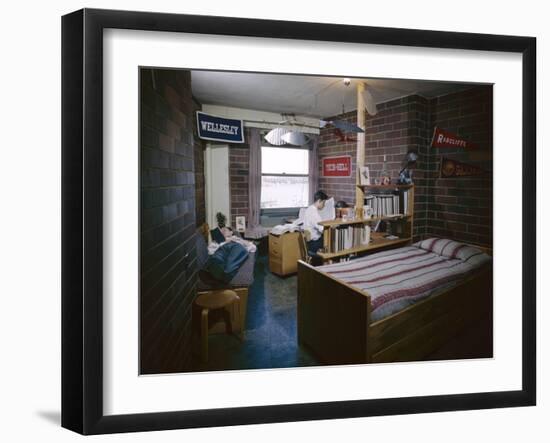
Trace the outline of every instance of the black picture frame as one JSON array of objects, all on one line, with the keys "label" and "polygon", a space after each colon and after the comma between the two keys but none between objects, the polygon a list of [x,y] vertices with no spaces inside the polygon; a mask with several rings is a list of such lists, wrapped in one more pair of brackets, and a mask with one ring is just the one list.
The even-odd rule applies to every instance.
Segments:
[{"label": "black picture frame", "polygon": [[[370,27],[141,12],[83,9],[62,17],[62,409],[62,426],[83,434],[95,434],[310,420],[536,405],[536,86],[536,38],[525,37]],[[523,230],[522,303],[522,390],[512,391],[362,400],[182,411],[105,416],[103,412],[102,277],[103,254],[102,205],[102,140],[103,132],[102,119],[103,31],[108,28],[326,41],[509,52],[522,54],[523,83],[522,88],[522,158]]]}]

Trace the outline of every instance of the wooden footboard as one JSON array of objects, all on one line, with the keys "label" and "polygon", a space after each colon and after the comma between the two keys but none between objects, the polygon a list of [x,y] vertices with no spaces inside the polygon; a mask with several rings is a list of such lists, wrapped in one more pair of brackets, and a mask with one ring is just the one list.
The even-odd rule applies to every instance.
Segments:
[{"label": "wooden footboard", "polygon": [[[423,360],[465,329],[492,311],[492,276],[490,270],[486,270],[471,277],[449,290],[427,298],[395,314],[373,323],[369,326],[369,344],[370,362],[374,363]],[[492,335],[492,324],[487,324],[489,331]]]},{"label": "wooden footboard", "polygon": [[329,364],[344,364],[363,363],[367,361],[368,325],[370,321],[370,296],[325,274],[320,272],[310,265],[299,260],[298,265],[298,297],[297,310],[298,322],[298,339],[300,344],[306,346],[320,360]]},{"label": "wooden footboard", "polygon": [[329,364],[349,364],[422,360],[492,309],[492,271],[488,270],[476,274],[452,289],[419,302],[399,312],[374,323],[370,322],[371,305],[369,295],[341,282],[303,262],[298,263],[298,338],[300,343],[308,348],[323,362]]}]

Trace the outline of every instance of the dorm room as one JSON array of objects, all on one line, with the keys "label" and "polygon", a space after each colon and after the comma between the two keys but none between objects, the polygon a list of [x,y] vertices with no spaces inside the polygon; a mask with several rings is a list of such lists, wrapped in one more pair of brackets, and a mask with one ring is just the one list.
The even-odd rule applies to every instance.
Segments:
[{"label": "dorm room", "polygon": [[141,239],[140,244],[140,367],[143,374],[216,370],[268,368],[492,357],[492,85],[387,79],[352,79],[295,75],[142,68],[140,72]]}]

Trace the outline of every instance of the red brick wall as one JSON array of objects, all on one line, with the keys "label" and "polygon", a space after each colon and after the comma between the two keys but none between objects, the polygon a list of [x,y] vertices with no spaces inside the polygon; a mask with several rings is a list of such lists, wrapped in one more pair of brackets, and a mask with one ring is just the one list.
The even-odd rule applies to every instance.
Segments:
[{"label": "red brick wall", "polygon": [[229,171],[230,193],[231,199],[230,203],[231,213],[228,222],[232,227],[236,227],[235,216],[245,216],[248,224],[248,208],[249,204],[248,195],[248,176],[249,154],[248,146],[242,145],[238,145],[238,147],[229,146]]},{"label": "red brick wall", "polygon": [[[430,100],[414,95],[379,104],[377,116],[366,116],[366,163],[373,177],[378,177],[385,153],[392,180],[396,179],[407,151],[416,151],[420,155],[414,169],[415,199],[414,240],[431,235],[445,236],[464,241],[492,245],[492,176],[454,179],[439,179],[439,165],[441,154],[457,160],[477,165],[492,171],[492,86],[477,86],[468,90],[439,97]],[[351,204],[355,203],[355,174],[356,142],[340,142],[332,128],[322,129],[319,148],[320,166],[322,157],[334,155],[351,155],[354,174],[348,178],[324,178],[320,176],[319,187],[337,200],[344,200]],[[437,150],[429,147],[435,124],[480,145],[478,150],[451,149]],[[356,110],[333,118],[356,123]]]},{"label": "red brick wall", "polygon": [[[393,180],[397,179],[405,154],[411,150],[418,152],[420,156],[414,176],[416,186],[415,199],[415,237],[420,238],[426,231],[427,190],[425,178],[427,165],[426,150],[427,137],[426,122],[428,115],[427,109],[428,105],[427,100],[417,95],[397,99],[378,105],[378,113],[374,117],[367,114],[366,123],[366,147],[365,158],[372,177],[378,177],[382,167],[384,154]],[[320,171],[319,188],[337,200],[344,200],[350,204],[355,204],[355,192],[356,142],[340,141],[333,128],[327,127],[321,130],[319,149],[319,159]],[[322,177],[322,158],[334,155],[351,155],[353,175],[347,178]],[[328,121],[333,118],[356,123],[356,110],[345,114],[327,118]],[[353,134],[346,135],[354,137]]]},{"label": "red brick wall", "polygon": [[[318,189],[324,190],[330,197],[334,197],[335,201],[342,200],[353,203],[355,199],[355,183],[356,157],[356,142],[343,142],[339,140],[333,128],[328,126],[320,130],[318,150],[319,160],[319,180]],[[352,167],[352,177],[332,177],[328,178],[322,177],[322,157],[340,156],[341,155],[351,155]],[[344,120],[356,124],[356,111],[355,111],[333,117],[341,120]],[[333,118],[329,116],[328,120]]]},{"label": "red brick wall", "polygon": [[[419,155],[413,177],[415,184],[415,207],[414,240],[431,235],[447,236],[460,240],[492,245],[492,177],[451,179],[438,179],[440,156],[442,152],[452,158],[481,166],[492,171],[492,88],[488,86],[478,86],[463,92],[455,93],[429,100],[417,95],[413,95],[379,104],[377,116],[366,116],[366,163],[373,177],[378,177],[385,153],[392,178],[396,180],[407,152],[414,151]],[[318,187],[337,200],[344,200],[353,205],[355,198],[356,142],[341,142],[332,128],[321,129],[319,145],[319,180]],[[245,144],[230,148],[229,158],[230,168],[231,208],[230,224],[234,227],[236,215],[248,216],[248,148]],[[434,125],[457,133],[472,141],[480,144],[480,150],[467,152],[459,149],[436,150],[429,147]],[[353,175],[348,178],[325,178],[321,176],[321,158],[335,155],[351,155]],[[333,118],[356,123],[356,110]]]},{"label": "red brick wall", "polygon": [[479,177],[447,178],[439,178],[439,161],[444,156],[481,167],[488,171],[492,171],[493,136],[492,109],[493,105],[492,86],[478,86],[471,89],[430,100],[430,132],[436,126],[456,133],[460,136],[479,145],[478,149],[469,150],[449,148],[441,149],[432,149],[432,197],[429,203],[428,220],[428,234],[451,237],[459,240],[488,245],[492,245],[493,230],[492,173]]}]

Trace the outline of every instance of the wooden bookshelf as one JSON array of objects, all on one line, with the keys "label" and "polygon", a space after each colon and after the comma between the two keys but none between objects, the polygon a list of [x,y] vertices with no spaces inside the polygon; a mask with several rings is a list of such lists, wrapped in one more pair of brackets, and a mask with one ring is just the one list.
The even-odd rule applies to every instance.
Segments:
[{"label": "wooden bookshelf", "polygon": [[414,185],[413,184],[407,185],[389,184],[391,185],[357,185],[358,187],[364,189],[362,190],[369,189],[384,189],[388,190],[395,189],[397,190],[402,189],[410,189],[414,187]]},{"label": "wooden bookshelf", "polygon": [[[319,258],[327,262],[353,254],[365,254],[386,248],[403,246],[412,242],[414,213],[414,185],[357,185],[361,190],[361,194],[365,200],[367,196],[377,194],[398,196],[399,200],[393,206],[397,205],[404,213],[374,216],[370,218],[339,219],[323,221],[318,223],[324,227],[323,240],[324,252],[318,252]],[[371,232],[369,244],[359,244],[352,247],[334,251],[335,245],[339,243],[335,236],[339,227],[344,226],[364,225],[368,224],[372,226],[380,221],[390,222],[397,232],[391,232],[400,238],[390,240],[384,237],[385,233]],[[356,243],[356,230],[350,234],[354,239],[353,243]],[[407,196],[407,206],[405,207],[405,192]],[[392,211],[392,206],[385,206]],[[356,205],[362,208],[364,205]]]},{"label": "wooden bookshelf", "polygon": [[351,248],[336,252],[323,253],[319,252],[317,254],[323,261],[327,261],[353,254],[363,253],[371,251],[374,251],[385,248],[401,246],[410,242],[410,238],[400,238],[391,240],[384,238],[382,234],[378,233],[373,233],[371,236],[371,241],[368,245],[364,245]]},{"label": "wooden bookshelf", "polygon": [[411,217],[411,214],[395,214],[387,216],[380,217],[362,218],[350,219],[346,219],[346,220],[339,218],[332,220],[322,221],[318,224],[325,227],[334,227],[344,225],[363,224],[367,223],[376,222],[380,220],[387,221],[402,219]]},{"label": "wooden bookshelf", "polygon": [[404,193],[407,193],[408,197],[408,204],[407,208],[404,208],[405,215],[411,217],[411,225],[412,223],[412,218],[414,211],[414,190],[415,192],[414,184],[406,185],[399,185],[396,184],[392,185],[356,185],[362,188],[363,198],[366,199],[368,195],[391,195],[391,193],[395,193],[399,196],[399,200],[401,203]]},{"label": "wooden bookshelf", "polygon": [[333,220],[328,220],[319,222],[319,226],[320,225],[326,228],[336,227],[339,226],[344,225],[363,224],[370,220],[366,219],[352,219],[346,220],[339,218],[337,218]]}]

